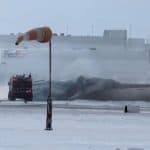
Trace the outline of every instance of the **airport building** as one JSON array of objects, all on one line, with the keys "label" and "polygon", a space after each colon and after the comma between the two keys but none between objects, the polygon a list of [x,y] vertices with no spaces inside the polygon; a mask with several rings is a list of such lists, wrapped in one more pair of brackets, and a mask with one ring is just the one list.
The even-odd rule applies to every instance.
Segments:
[{"label": "airport building", "polygon": [[89,48],[102,49],[122,49],[137,50],[141,51],[149,49],[148,50],[150,49],[150,44],[148,44],[146,43],[144,38],[134,38],[128,37],[128,35],[127,30],[104,30],[103,35],[101,36],[65,36],[55,36],[53,37],[54,43],[53,41],[54,45],[56,43],[57,47],[59,44],[62,45],[66,44],[73,46],[74,49],[79,49],[86,48],[91,49]]}]

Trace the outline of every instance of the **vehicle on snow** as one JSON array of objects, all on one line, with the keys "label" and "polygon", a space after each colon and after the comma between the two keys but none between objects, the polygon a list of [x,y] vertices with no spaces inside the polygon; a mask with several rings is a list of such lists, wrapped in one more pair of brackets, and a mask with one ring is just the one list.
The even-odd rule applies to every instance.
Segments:
[{"label": "vehicle on snow", "polygon": [[9,100],[14,101],[18,98],[24,99],[26,101],[32,101],[33,97],[32,88],[32,78],[30,73],[28,76],[22,75],[18,75],[10,77],[10,79],[8,83],[9,87],[8,98]]}]

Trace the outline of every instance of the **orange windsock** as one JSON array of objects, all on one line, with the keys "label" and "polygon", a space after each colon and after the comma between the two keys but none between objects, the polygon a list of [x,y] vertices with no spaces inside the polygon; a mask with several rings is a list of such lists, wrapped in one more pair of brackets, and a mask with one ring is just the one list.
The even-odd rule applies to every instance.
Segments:
[{"label": "orange windsock", "polygon": [[42,43],[45,43],[50,41],[52,37],[52,32],[50,28],[46,27],[42,27],[38,28],[32,29],[28,31],[22,35],[18,37],[15,44],[17,45],[24,40],[26,41],[35,40]]}]

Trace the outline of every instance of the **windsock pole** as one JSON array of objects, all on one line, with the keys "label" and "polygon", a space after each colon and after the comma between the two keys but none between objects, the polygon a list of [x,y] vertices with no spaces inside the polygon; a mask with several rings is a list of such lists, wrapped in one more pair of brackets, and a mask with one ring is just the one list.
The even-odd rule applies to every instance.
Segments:
[{"label": "windsock pole", "polygon": [[52,63],[51,58],[52,58],[51,55],[51,44],[52,32],[50,28],[46,27],[42,27],[38,28],[32,29],[26,32],[22,35],[18,37],[15,44],[18,45],[20,45],[18,44],[25,40],[26,41],[36,40],[37,41],[41,43],[45,43],[49,42],[49,89],[47,101],[47,105],[46,122],[46,130],[52,130],[52,102],[51,85],[51,65],[52,67],[51,61]]},{"label": "windsock pole", "polygon": [[51,75],[52,71],[51,73],[52,64],[52,60],[51,57],[52,59],[51,55],[52,51],[51,53],[51,39],[49,42],[49,91],[47,101],[47,108],[46,123],[46,130],[52,130],[52,99],[51,84],[51,79],[52,73]]}]

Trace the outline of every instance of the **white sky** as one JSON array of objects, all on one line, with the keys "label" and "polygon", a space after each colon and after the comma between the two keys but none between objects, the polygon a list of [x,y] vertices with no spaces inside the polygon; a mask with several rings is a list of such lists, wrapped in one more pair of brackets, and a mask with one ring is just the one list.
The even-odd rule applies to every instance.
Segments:
[{"label": "white sky", "polygon": [[150,0],[0,0],[0,34],[2,34],[14,32],[14,33],[23,32],[31,28],[45,25],[51,27],[53,31],[58,33],[62,32],[69,33],[77,35],[90,35],[93,33],[96,35],[101,35],[104,29],[129,29],[129,35],[134,36],[141,37],[150,38],[150,21],[149,17],[150,11]]}]

